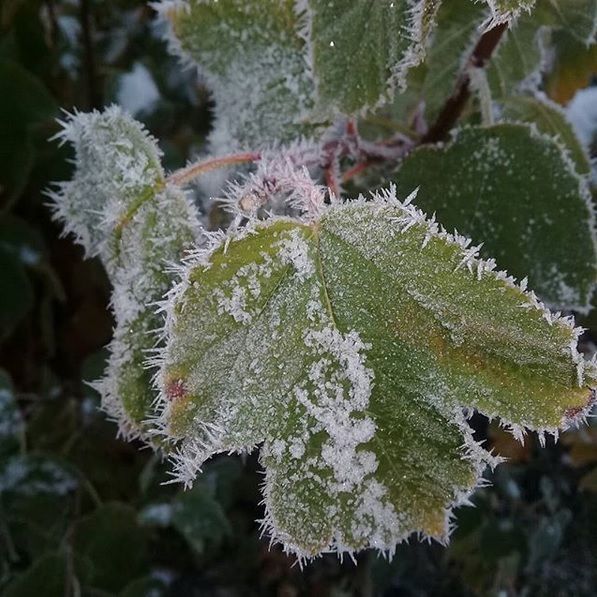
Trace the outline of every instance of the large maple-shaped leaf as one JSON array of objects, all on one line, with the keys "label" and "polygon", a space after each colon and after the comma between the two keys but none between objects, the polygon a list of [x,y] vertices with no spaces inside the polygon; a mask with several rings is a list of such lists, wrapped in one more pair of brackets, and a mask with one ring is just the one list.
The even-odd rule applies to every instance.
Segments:
[{"label": "large maple-shaped leaf", "polygon": [[262,442],[261,461],[265,468],[265,528],[290,551],[307,558],[331,548],[343,553],[368,546],[392,551],[396,543],[416,531],[446,541],[451,508],[463,502],[479,481],[485,465],[496,461],[474,441],[465,414],[477,409],[521,434],[525,428],[552,433],[585,413],[592,396],[593,370],[576,351],[578,332],[569,320],[550,314],[535,298],[503,273],[493,271],[494,262],[479,260],[464,238],[450,236],[411,205],[398,202],[392,190],[373,199],[334,205],[313,221],[277,219],[255,224],[247,230],[218,240],[189,260],[184,279],[171,296],[160,380],[163,391],[162,433],[178,441],[177,475],[190,483],[202,463],[214,453],[247,450]]}]

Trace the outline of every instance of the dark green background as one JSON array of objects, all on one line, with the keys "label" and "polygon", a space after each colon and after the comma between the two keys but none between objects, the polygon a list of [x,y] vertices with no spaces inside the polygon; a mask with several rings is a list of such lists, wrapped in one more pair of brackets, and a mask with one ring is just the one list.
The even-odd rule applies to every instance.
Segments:
[{"label": "dark green background", "polygon": [[0,6],[0,370],[0,538],[0,593],[7,596],[282,595],[386,595],[390,596],[451,595],[595,595],[597,589],[597,429],[566,433],[561,443],[540,449],[532,436],[523,448],[481,417],[472,419],[478,437],[513,459],[489,476],[493,487],[477,491],[474,507],[457,511],[457,527],[450,548],[413,542],[400,546],[391,564],[369,552],[358,557],[357,565],[328,555],[302,570],[280,551],[259,538],[259,475],[256,458],[220,457],[211,462],[190,493],[168,484],[167,466],[148,450],[116,439],[116,426],[98,412],[98,396],[84,381],[100,377],[113,322],[107,308],[110,289],[99,262],[83,260],[82,251],[52,222],[44,191],[54,181],[68,179],[71,170],[69,149],[47,139],[58,131],[59,108],[86,110],[101,107],[115,100],[120,77],[140,61],[152,74],[161,97],[151,110],[139,116],[161,143],[167,168],[179,167],[202,146],[212,118],[208,94],[190,70],[182,71],[160,40],[151,9],[141,2],[3,0]]}]

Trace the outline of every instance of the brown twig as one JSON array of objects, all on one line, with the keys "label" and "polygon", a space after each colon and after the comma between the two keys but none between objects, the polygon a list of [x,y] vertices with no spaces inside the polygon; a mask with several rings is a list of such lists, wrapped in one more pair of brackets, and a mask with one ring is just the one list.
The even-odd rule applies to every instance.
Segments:
[{"label": "brown twig", "polygon": [[421,139],[420,143],[433,143],[444,139],[456,123],[471,95],[471,80],[469,71],[471,67],[483,68],[491,57],[501,38],[509,25],[505,22],[497,25],[484,33],[475,46],[468,61],[458,79],[454,93],[448,98],[435,122]]}]

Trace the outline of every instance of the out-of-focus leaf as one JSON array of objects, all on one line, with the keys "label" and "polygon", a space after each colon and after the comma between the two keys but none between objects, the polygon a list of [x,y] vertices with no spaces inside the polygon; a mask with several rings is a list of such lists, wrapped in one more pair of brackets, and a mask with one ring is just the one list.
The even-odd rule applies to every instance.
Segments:
[{"label": "out-of-focus leaf", "polygon": [[220,544],[223,540],[231,534],[231,528],[225,514],[220,505],[200,483],[193,490],[179,494],[172,504],[172,524],[185,538],[195,551],[199,553],[204,553],[207,547]]},{"label": "out-of-focus leaf", "polygon": [[2,290],[0,294],[0,340],[10,334],[15,327],[29,311],[33,305],[34,294],[32,285],[20,257],[0,245],[0,286]]},{"label": "out-of-focus leaf", "polygon": [[35,158],[35,150],[31,136],[32,128],[52,118],[57,112],[56,102],[41,82],[18,64],[6,61],[0,61],[0,81],[2,81],[2,93],[0,93],[0,197],[4,203],[14,200],[23,190]]},{"label": "out-of-focus leaf", "polygon": [[93,513],[77,522],[74,532],[74,552],[90,567],[88,582],[90,586],[109,591],[120,591],[133,580],[143,575],[147,568],[147,548],[145,531],[138,525],[135,510],[130,506],[118,503],[111,503],[100,507]]},{"label": "out-of-focus leaf", "polygon": [[62,597],[69,592],[67,569],[67,561],[64,554],[52,553],[38,558],[25,572],[23,572],[5,588],[4,597],[31,597],[35,596],[54,597]]},{"label": "out-of-focus leaf", "polygon": [[592,78],[597,75],[597,44],[587,46],[574,38],[570,32],[562,30],[554,33],[552,40],[553,56],[552,66],[547,75],[545,85],[546,92],[554,100],[563,105],[567,104],[574,96],[577,91],[588,86]]},{"label": "out-of-focus leaf", "polygon": [[543,95],[533,96],[512,95],[501,100],[502,116],[504,120],[532,123],[536,125],[539,131],[547,135],[557,137],[559,141],[568,151],[575,164],[576,170],[579,174],[586,175],[590,173],[591,168],[588,156],[562,109],[556,104]]},{"label": "out-of-focus leaf", "polygon": [[72,468],[62,461],[42,456],[28,455],[24,456],[11,456],[0,463],[0,497],[6,523],[18,551],[32,558],[43,554],[48,550],[57,549],[63,539],[73,512],[73,501],[74,491],[78,486],[78,479]]},{"label": "out-of-focus leaf", "polygon": [[527,277],[531,286],[543,299],[560,308],[588,310],[596,279],[597,263],[593,226],[590,214],[590,196],[585,181],[581,180],[554,141],[521,124],[502,124],[489,127],[471,127],[462,129],[447,146],[423,147],[406,157],[395,178],[404,193],[420,187],[416,202],[426,212],[436,214],[439,222],[450,230],[456,230],[483,244],[482,253],[495,258],[498,264],[520,279]]},{"label": "out-of-focus leaf", "polygon": [[[406,88],[396,93],[390,109],[392,116],[403,122],[410,122],[415,112],[421,110],[429,124],[436,119],[440,109],[453,90],[456,78],[461,69],[467,52],[472,51],[472,47],[479,36],[479,24],[487,17],[487,10],[482,3],[468,0],[449,0],[441,4],[437,13],[437,23],[423,63],[408,71]],[[388,111],[386,107],[381,111]]]},{"label": "out-of-focus leaf", "polygon": [[137,579],[128,584],[118,595],[118,597],[165,597],[171,594],[166,583],[158,578],[150,577],[142,577],[144,578]]}]

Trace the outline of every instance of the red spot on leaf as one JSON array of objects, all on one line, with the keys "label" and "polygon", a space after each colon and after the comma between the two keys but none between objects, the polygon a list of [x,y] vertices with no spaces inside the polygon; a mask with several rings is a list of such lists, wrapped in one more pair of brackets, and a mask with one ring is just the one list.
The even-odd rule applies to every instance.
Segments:
[{"label": "red spot on leaf", "polygon": [[169,381],[166,387],[166,394],[168,399],[172,400],[180,398],[186,395],[186,389],[184,383],[184,381],[180,379]]},{"label": "red spot on leaf", "polygon": [[587,411],[597,400],[597,390],[591,389],[587,400],[585,405],[580,406],[576,407],[572,407],[565,410],[565,414],[566,418],[573,420],[583,413]]}]

